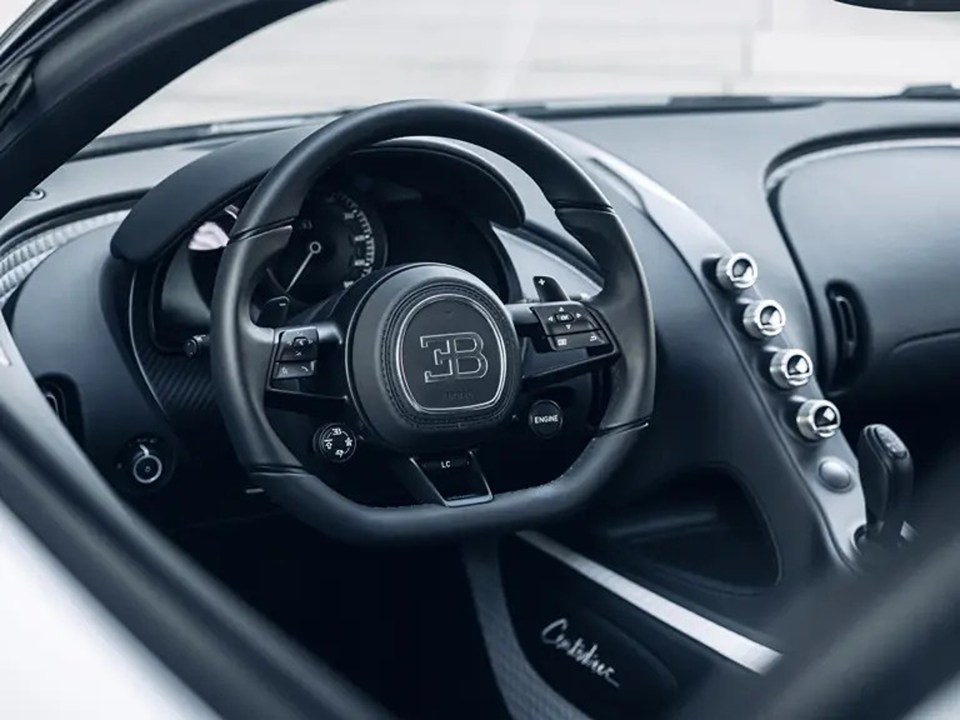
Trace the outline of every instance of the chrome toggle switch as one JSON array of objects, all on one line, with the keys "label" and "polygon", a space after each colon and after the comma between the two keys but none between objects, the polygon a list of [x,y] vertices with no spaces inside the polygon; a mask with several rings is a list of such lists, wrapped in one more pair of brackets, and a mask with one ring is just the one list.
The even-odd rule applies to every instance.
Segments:
[{"label": "chrome toggle switch", "polygon": [[782,306],[774,300],[765,299],[753,302],[746,306],[742,318],[743,328],[748,335],[756,339],[770,338],[779,335],[784,329],[786,322],[786,315]]}]

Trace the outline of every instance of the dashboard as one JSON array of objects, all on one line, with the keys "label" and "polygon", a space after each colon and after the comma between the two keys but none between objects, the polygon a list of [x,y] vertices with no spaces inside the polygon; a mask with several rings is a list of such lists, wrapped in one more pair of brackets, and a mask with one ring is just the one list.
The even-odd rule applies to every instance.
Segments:
[{"label": "dashboard", "polygon": [[[590,542],[639,533],[653,507],[685,508],[675,517],[700,518],[686,504],[693,496],[719,519],[734,511],[750,530],[736,566],[700,549],[682,577],[665,571],[659,557],[644,575],[706,608],[761,628],[825,561],[847,563],[863,508],[850,441],[865,422],[886,421],[903,433],[918,458],[919,477],[953,469],[945,450],[959,430],[947,411],[957,391],[950,379],[960,353],[958,317],[950,302],[957,249],[952,197],[960,107],[916,100],[816,102],[812,100],[724,109],[552,109],[523,119],[573,156],[611,200],[644,262],[656,321],[658,365],[655,418],[598,504],[607,514]],[[162,526],[173,527],[274,512],[260,491],[244,482],[223,431],[203,348],[219,252],[248,196],[272,165],[314,127],[297,125],[285,130],[152,144],[119,150],[91,147],[44,182],[37,198],[25,200],[0,222],[0,299],[18,346],[62,418],[118,492]],[[395,265],[425,261],[453,264],[478,276],[506,303],[539,296],[535,278],[552,278],[572,298],[596,292],[600,282],[592,258],[562,227],[533,182],[510,163],[461,143],[416,138],[368,148],[318,180],[296,221],[296,232],[285,254],[267,268],[251,305],[263,324],[292,320],[371,273]],[[490,473],[504,490],[555,473],[576,455],[586,436],[538,437],[521,415],[508,438],[489,450]],[[548,397],[564,410],[568,430],[589,426],[607,390],[601,377],[552,388]],[[831,400],[843,415],[842,431],[812,440],[798,428],[799,408],[809,400]],[[772,374],[772,356],[790,349],[802,349],[813,366],[803,385],[783,387]],[[718,261],[739,252],[752,257],[756,283],[739,293],[717,283]],[[398,501],[392,488],[355,482],[344,472],[336,489],[370,503]],[[752,335],[744,319],[777,316],[746,310],[765,300],[778,304],[779,333]],[[144,454],[162,460],[163,482],[141,483],[131,473]],[[819,470],[827,460],[847,469],[851,482],[832,487]],[[628,574],[632,556],[609,561]],[[637,539],[633,547],[658,548],[655,540]],[[796,540],[825,537],[824,545]]]}]

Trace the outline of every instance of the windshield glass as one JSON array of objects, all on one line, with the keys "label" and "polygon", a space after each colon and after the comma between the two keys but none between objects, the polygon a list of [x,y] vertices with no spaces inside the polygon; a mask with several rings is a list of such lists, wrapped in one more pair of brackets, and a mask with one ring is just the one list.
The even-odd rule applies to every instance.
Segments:
[{"label": "windshield glass", "polygon": [[[902,13],[853,7],[826,0],[474,0],[336,0],[302,12],[238,42],[176,80],[115,125],[110,132],[324,111],[407,97],[436,97],[489,102],[565,100],[655,100],[674,95],[778,94],[783,95],[874,95],[896,93],[906,85],[960,82],[960,14]],[[0,27],[4,27],[29,4],[28,0],[1,0]]]}]

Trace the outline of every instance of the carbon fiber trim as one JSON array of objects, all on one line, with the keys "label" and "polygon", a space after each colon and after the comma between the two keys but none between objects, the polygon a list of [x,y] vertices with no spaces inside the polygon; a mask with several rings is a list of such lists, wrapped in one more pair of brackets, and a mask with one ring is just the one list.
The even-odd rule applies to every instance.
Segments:
[{"label": "carbon fiber trim", "polygon": [[497,683],[511,716],[515,720],[590,720],[587,716],[554,691],[537,673],[525,657],[513,628],[504,592],[498,550],[495,542],[467,546],[462,553],[484,641]]},{"label": "carbon fiber trim", "polygon": [[148,385],[173,426],[187,439],[196,438],[209,439],[215,426],[220,433],[221,422],[217,409],[208,355],[193,359],[159,351],[150,339],[141,317],[137,317],[132,330],[135,351]]},{"label": "carbon fiber trim", "polygon": [[120,210],[73,221],[21,239],[14,239],[9,246],[0,255],[0,309],[6,303],[16,290],[36,268],[51,254],[63,246],[87,233],[102,227],[120,223],[128,215],[128,210]]},{"label": "carbon fiber trim", "polygon": [[213,444],[218,445],[218,452],[228,451],[232,457],[217,405],[212,378],[209,355],[205,352],[192,359],[181,352],[166,351],[158,347],[151,335],[150,301],[152,272],[138,272],[133,280],[128,311],[129,331],[136,359],[145,380],[156,401],[185,444],[193,450],[214,451]]}]

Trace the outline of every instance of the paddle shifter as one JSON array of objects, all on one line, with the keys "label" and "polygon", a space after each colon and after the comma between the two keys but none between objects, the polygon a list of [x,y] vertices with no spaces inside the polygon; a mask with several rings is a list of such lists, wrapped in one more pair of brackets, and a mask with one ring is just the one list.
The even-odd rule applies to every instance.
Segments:
[{"label": "paddle shifter", "polygon": [[893,550],[897,548],[912,496],[913,484],[913,463],[906,445],[889,427],[881,424],[873,424],[864,428],[858,441],[857,450],[860,476],[867,512],[867,524],[863,538],[863,542]]}]

